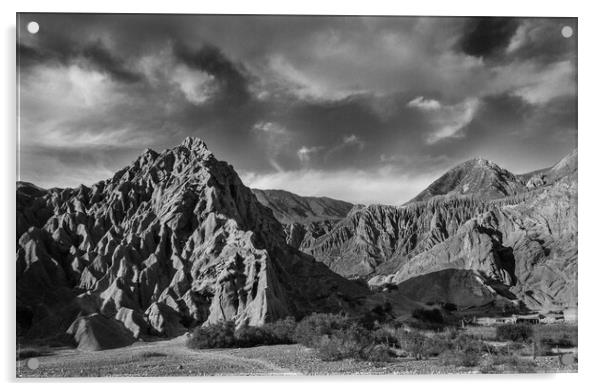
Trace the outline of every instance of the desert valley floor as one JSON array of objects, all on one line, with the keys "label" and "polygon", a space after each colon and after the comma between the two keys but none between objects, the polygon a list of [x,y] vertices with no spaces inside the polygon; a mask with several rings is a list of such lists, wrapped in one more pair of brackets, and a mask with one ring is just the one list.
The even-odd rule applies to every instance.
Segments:
[{"label": "desert valley floor", "polygon": [[[29,369],[27,358],[17,362],[17,376],[24,378],[55,377],[119,377],[123,376],[146,377],[175,376],[231,376],[265,375],[274,376],[307,375],[389,375],[402,374],[409,375],[469,373],[473,374],[486,373],[481,368],[460,367],[446,365],[435,358],[420,360],[405,358],[385,363],[375,363],[350,359],[332,362],[320,360],[311,349],[298,345],[279,345],[234,349],[193,350],[185,347],[184,338],[180,337],[176,339],[151,342],[139,342],[127,347],[96,352],[90,352],[61,348],[49,351],[52,355],[38,357],[39,365],[36,369]],[[533,359],[535,366],[528,371],[542,373],[577,372],[577,364],[563,365],[558,355]],[[502,366],[497,368],[497,373],[516,373],[516,368]],[[570,354],[575,348],[564,351]]]}]

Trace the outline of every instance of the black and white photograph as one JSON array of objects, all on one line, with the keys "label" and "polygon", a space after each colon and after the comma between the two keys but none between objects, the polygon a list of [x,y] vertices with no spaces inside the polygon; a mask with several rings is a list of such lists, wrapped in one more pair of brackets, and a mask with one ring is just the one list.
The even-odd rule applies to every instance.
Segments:
[{"label": "black and white photograph", "polygon": [[265,376],[418,375],[578,373],[578,112],[577,78],[579,25],[577,17],[225,14],[20,13],[16,15],[17,126],[16,239],[16,314],[6,322],[16,323],[16,378],[64,378]]}]

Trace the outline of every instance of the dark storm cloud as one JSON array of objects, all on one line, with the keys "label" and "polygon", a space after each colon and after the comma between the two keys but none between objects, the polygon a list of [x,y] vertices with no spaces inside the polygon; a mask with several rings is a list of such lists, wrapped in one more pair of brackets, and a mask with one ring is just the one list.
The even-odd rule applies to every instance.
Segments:
[{"label": "dark storm cloud", "polygon": [[174,53],[176,58],[192,69],[200,70],[216,78],[222,90],[224,96],[231,104],[240,104],[245,102],[249,99],[248,82],[242,70],[227,58],[219,48],[211,44],[204,44],[199,50],[192,50],[181,44],[177,44],[174,48]]},{"label": "dark storm cloud", "polygon": [[132,83],[140,81],[144,78],[141,74],[128,69],[124,61],[112,54],[100,40],[81,47],[71,47],[56,45],[50,48],[38,48],[19,43],[17,46],[17,54],[19,63],[22,68],[45,64],[50,65],[55,64],[68,65],[79,62],[83,62],[92,69],[108,75],[118,81],[126,83]]},{"label": "dark storm cloud", "polygon": [[[18,43],[21,101],[21,177],[44,186],[87,184],[106,177],[135,158],[146,147],[161,150],[177,144],[186,136],[202,137],[217,156],[231,163],[250,186],[279,187],[305,194],[327,195],[359,202],[402,202],[412,197],[446,168],[477,155],[490,158],[513,170],[524,171],[550,164],[574,147],[576,127],[576,40],[562,38],[558,29],[566,23],[576,28],[575,19],[408,18],[192,15],[95,15],[25,14],[20,17]],[[24,26],[30,20],[40,22],[39,34],[29,35]]]},{"label": "dark storm cloud", "polygon": [[124,61],[110,53],[108,49],[103,45],[101,41],[98,41],[84,47],[81,52],[82,57],[88,61],[93,68],[108,74],[116,80],[128,83],[136,82],[142,80],[142,75],[128,69],[124,63]]},{"label": "dark storm cloud", "polygon": [[515,18],[495,17],[481,17],[479,18],[469,19],[466,24],[464,33],[458,43],[460,49],[467,54],[476,57],[488,57],[493,55],[506,48],[519,25],[519,21]]}]

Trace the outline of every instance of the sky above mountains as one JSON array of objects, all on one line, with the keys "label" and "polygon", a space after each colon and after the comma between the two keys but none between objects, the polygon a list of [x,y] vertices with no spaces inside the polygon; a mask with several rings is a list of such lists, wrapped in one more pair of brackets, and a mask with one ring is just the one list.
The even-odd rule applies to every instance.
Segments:
[{"label": "sky above mountains", "polygon": [[[187,136],[201,137],[218,158],[232,164],[248,187],[285,189],[303,195],[321,195],[362,203],[400,203],[409,200],[450,167],[480,155],[517,174],[552,165],[577,146],[577,19],[523,18],[358,17],[162,15],[20,14],[18,21],[19,125],[20,179],[45,187],[88,185],[111,176],[118,169],[130,163],[147,147],[158,151],[178,144]],[[32,19],[41,25],[38,34],[30,34],[25,27]],[[560,33],[565,25],[573,29],[570,38]]]}]

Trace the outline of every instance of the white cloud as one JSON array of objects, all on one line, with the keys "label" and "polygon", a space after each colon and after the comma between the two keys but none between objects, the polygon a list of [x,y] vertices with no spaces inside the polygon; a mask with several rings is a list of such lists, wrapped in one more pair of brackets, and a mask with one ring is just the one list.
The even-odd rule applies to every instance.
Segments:
[{"label": "white cloud", "polygon": [[459,132],[472,121],[479,106],[479,100],[475,98],[469,98],[460,103],[453,105],[443,105],[437,101],[419,96],[408,103],[408,106],[425,112],[427,118],[431,125],[432,129],[426,140],[428,144],[433,144],[441,140],[452,137],[459,137]]},{"label": "white cloud", "polygon": [[286,85],[290,91],[300,98],[310,100],[335,100],[342,99],[352,94],[363,92],[358,89],[347,89],[336,86],[333,80],[312,74],[311,71],[303,71],[297,68],[283,56],[279,55],[273,55],[269,61],[269,67],[275,74],[280,83]]},{"label": "white cloud", "polygon": [[431,175],[419,176],[412,176],[401,174],[388,165],[377,171],[345,170],[332,172],[319,170],[301,170],[266,174],[242,173],[241,177],[244,183],[250,187],[264,189],[282,189],[306,196],[326,196],[351,202],[364,204],[379,203],[398,205],[408,201],[421,191],[434,179]]},{"label": "white cloud", "polygon": [[437,100],[431,99],[426,99],[422,96],[418,96],[407,104],[408,107],[418,108],[419,109],[428,111],[429,110],[437,110],[441,108],[441,104]]},{"label": "white cloud", "polygon": [[20,131],[21,142],[30,145],[61,147],[115,146],[131,146],[148,145],[153,141],[139,134],[133,134],[128,124],[108,125],[101,121],[102,128],[88,129],[84,127],[73,128],[72,124],[84,118],[102,118],[112,109],[127,100],[126,96],[110,78],[96,71],[82,68],[77,65],[71,65],[66,67],[37,67],[21,81],[21,114]]},{"label": "white cloud", "polygon": [[528,22],[525,22],[519,26],[516,31],[514,35],[511,39],[506,49],[506,53],[511,53],[515,51],[521,47],[527,42],[528,36]]},{"label": "white cloud", "polygon": [[283,135],[287,133],[287,130],[282,126],[276,123],[267,121],[261,121],[256,123],[253,127],[256,131],[257,130],[264,132],[268,134],[272,134]]},{"label": "white cloud", "polygon": [[301,162],[305,163],[309,162],[309,161],[311,157],[310,155],[315,153],[319,151],[322,147],[312,146],[313,147],[302,146],[297,152],[298,157]]},{"label": "white cloud", "polygon": [[458,137],[461,130],[472,121],[478,108],[479,102],[477,99],[468,99],[460,104],[449,106],[445,106],[440,109],[432,120],[435,127],[435,131],[427,137],[427,143],[432,144],[446,138],[454,137]]},{"label": "white cloud", "polygon": [[180,89],[184,94],[187,100],[194,104],[200,105],[209,100],[217,91],[217,87],[213,76],[197,70],[192,70],[183,66],[176,66],[171,76],[173,81],[178,85]]},{"label": "white cloud", "polygon": [[352,134],[350,135],[344,136],[343,140],[343,144],[346,145],[356,145],[361,151],[364,147],[366,143],[357,136],[358,135]]},{"label": "white cloud", "polygon": [[554,64],[536,73],[534,72],[530,80],[525,80],[525,86],[519,88],[514,92],[528,102],[534,104],[544,104],[554,98],[564,95],[569,95],[576,94],[576,86],[573,65],[568,61],[562,61]]}]

